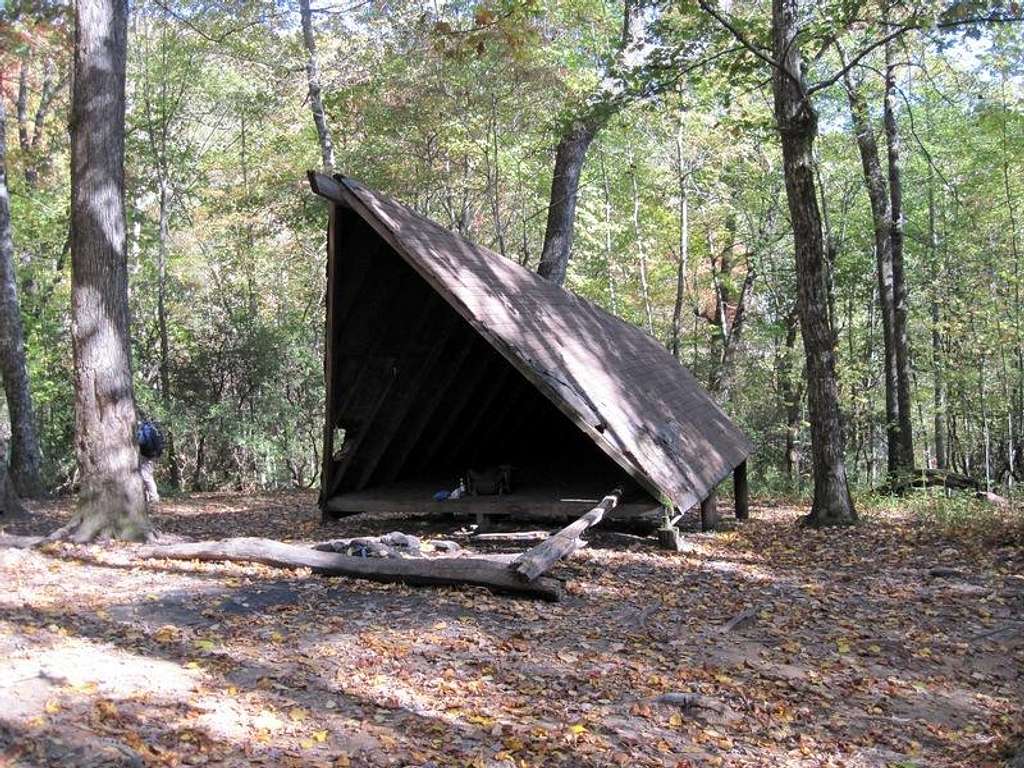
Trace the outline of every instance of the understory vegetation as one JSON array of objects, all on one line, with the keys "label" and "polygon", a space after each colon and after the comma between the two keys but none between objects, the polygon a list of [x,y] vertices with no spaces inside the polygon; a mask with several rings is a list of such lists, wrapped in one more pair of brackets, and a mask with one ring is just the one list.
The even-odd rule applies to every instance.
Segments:
[{"label": "understory vegetation", "polygon": [[[623,30],[617,3],[577,2],[313,7],[311,15],[322,102],[336,169],[392,194],[447,226],[533,269],[540,263],[552,180],[552,153],[569,125],[597,101],[609,101],[582,170],[566,286],[655,335],[699,376],[754,441],[755,493],[810,492],[810,442],[789,219],[767,69],[709,17],[687,4],[659,7],[646,32],[646,63],[622,76],[612,98],[604,92]],[[309,59],[295,7],[258,3],[167,4],[143,0],[132,5],[129,23],[126,169],[127,245],[135,382],[139,413],[160,422],[173,439],[159,478],[165,490],[313,487],[320,472],[326,211],[306,186],[305,170],[322,167],[324,155],[310,111]],[[1022,302],[1024,122],[1019,25],[997,24],[944,35],[937,26],[873,49],[814,97],[819,132],[815,155],[847,471],[855,489],[878,487],[887,476],[887,376],[876,235],[851,105],[859,104],[886,166],[885,104],[890,105],[900,151],[908,392],[902,415],[912,434],[913,467],[949,467],[1005,494],[1024,476],[1024,308]],[[72,27],[64,5],[13,3],[5,13],[0,71],[7,108],[8,168],[17,282],[47,488],[70,489],[75,481],[73,383],[69,314],[69,145],[66,122]],[[813,73],[835,72],[870,29],[836,16],[807,23],[843,26],[843,44],[825,44],[808,66]],[[758,35],[765,24],[756,6],[733,8],[746,35]],[[949,9],[892,8],[942,21]]]}]

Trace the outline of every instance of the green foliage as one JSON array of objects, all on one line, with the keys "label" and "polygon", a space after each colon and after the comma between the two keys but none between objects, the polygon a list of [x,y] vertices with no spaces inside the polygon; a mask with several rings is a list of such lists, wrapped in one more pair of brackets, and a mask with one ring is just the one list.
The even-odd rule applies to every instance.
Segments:
[{"label": "green foliage", "polygon": [[[127,198],[133,349],[140,409],[162,421],[174,438],[174,462],[185,488],[277,486],[315,482],[320,459],[325,211],[305,187],[304,172],[321,161],[306,95],[305,53],[294,10],[276,3],[142,3],[132,6],[129,74]],[[725,296],[727,325],[748,279],[744,324],[732,352],[726,408],[755,442],[754,483],[775,493],[806,493],[808,479],[785,477],[786,391],[802,379],[801,342],[785,346],[796,286],[766,64],[740,46],[694,2],[647,9],[652,51],[644,65],[618,73],[627,103],[598,135],[584,167],[568,286],[630,322],[646,325],[705,383],[721,375],[726,341],[717,296]],[[554,147],[565,124],[606,83],[622,31],[622,6],[605,0],[497,0],[443,5],[314,6],[323,94],[340,170],[402,199],[430,217],[535,269],[544,236]],[[905,199],[916,439],[922,464],[934,461],[934,416],[946,417],[950,458],[958,470],[1003,482],[1024,428],[1024,273],[1024,120],[1019,29],[1003,24],[970,43],[930,31],[901,38],[899,125],[904,145]],[[858,487],[878,485],[884,460],[883,399],[871,218],[845,94],[839,84],[815,94],[821,129],[817,172],[832,245],[833,312],[849,467]],[[74,474],[67,241],[66,87],[47,118],[46,143],[31,159],[18,149],[13,120],[8,140],[20,287],[33,385],[50,480],[65,486]],[[806,38],[821,44],[807,74],[812,81],[839,67],[833,40],[854,52],[882,28],[873,8],[845,1],[808,6]],[[0,54],[5,71],[17,72],[23,55],[31,68],[29,111],[36,109],[46,58],[66,73],[69,47],[62,15],[33,20],[17,18],[17,43]],[[875,129],[880,129],[882,52],[868,54],[852,74],[862,87]],[[755,43],[768,41],[766,4],[741,2],[730,10],[740,32]],[[939,5],[901,5],[899,22],[932,27]],[[799,417],[797,447],[808,465],[809,428]],[[22,174],[32,158],[39,162],[40,182],[30,189]],[[940,18],[978,12],[974,4],[960,4]],[[683,191],[690,230],[681,244]],[[166,232],[160,230],[160,192],[165,192]],[[685,249],[684,291],[676,294]]]},{"label": "green foliage", "polygon": [[1012,496],[1006,506],[997,505],[964,492],[951,492],[947,495],[945,489],[933,488],[919,491],[900,497],[865,494],[861,497],[861,508],[867,516],[874,514],[911,514],[929,529],[949,538],[984,542],[992,546],[1020,544],[1024,541],[1024,509],[1019,496]]}]

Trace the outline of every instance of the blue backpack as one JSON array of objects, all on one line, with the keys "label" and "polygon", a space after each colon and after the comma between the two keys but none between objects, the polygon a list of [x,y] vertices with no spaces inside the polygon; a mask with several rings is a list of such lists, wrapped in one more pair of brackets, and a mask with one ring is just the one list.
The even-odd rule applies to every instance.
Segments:
[{"label": "blue backpack", "polygon": [[156,459],[161,456],[164,448],[164,438],[157,424],[149,420],[139,423],[137,430],[137,439],[139,446],[141,455],[147,459]]}]

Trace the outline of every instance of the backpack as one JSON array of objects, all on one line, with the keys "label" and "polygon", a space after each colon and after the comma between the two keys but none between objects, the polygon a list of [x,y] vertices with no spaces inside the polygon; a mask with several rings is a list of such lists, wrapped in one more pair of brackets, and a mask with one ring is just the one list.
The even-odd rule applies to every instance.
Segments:
[{"label": "backpack", "polygon": [[154,422],[146,420],[140,423],[137,430],[137,440],[139,444],[140,452],[143,457],[147,459],[156,459],[161,456],[164,448],[164,437],[158,425]]}]

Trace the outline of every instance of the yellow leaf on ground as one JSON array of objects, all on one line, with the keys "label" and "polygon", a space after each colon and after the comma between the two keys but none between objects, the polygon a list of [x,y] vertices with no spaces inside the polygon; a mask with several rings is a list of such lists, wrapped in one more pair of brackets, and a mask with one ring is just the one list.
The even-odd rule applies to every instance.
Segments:
[{"label": "yellow leaf on ground", "polygon": [[179,629],[173,625],[164,625],[157,630],[153,635],[153,638],[158,642],[164,644],[174,642],[177,638],[179,634]]}]

